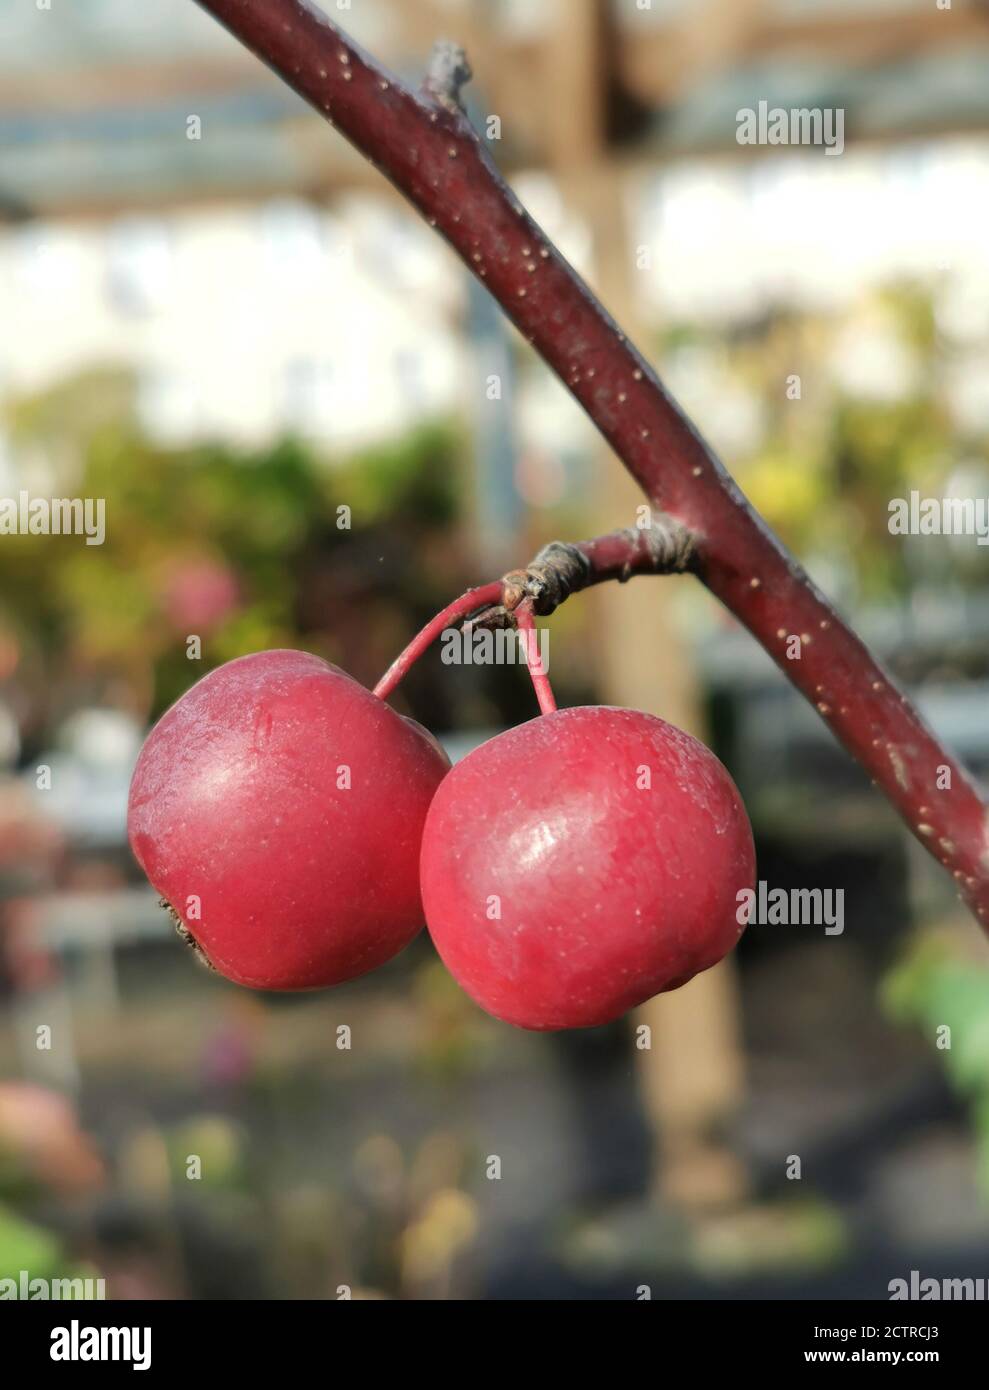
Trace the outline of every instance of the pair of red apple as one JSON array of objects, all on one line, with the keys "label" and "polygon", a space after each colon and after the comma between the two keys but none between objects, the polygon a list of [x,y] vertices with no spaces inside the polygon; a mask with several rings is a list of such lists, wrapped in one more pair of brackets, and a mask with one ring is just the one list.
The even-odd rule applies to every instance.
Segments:
[{"label": "pair of red apple", "polygon": [[736,788],[720,762],[698,741],[647,713],[606,707],[573,708],[541,716],[485,743],[452,769],[435,738],[338,669],[307,653],[273,650],[234,660],[198,681],[159,721],[144,744],[131,785],[128,824],[131,845],[141,866],[212,966],[243,986],[283,990],[315,989],[349,980],[386,962],[414,938],[425,920],[441,957],[459,983],[488,1013],[518,1026],[543,1030],[599,1025],[718,962],[738,940],[737,893],[753,885],[752,831]]}]

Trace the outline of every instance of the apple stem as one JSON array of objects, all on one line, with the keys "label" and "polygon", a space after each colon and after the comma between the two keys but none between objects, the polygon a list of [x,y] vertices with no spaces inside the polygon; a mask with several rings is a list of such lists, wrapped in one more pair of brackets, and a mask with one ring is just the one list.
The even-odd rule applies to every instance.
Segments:
[{"label": "apple stem", "polygon": [[531,599],[525,599],[514,609],[514,616],[517,628],[521,635],[521,643],[541,714],[555,713],[558,707],[548,676],[543,666],[538,643],[539,639],[533,611],[533,603]]},{"label": "apple stem", "polygon": [[477,627],[504,628],[515,625],[523,630],[523,649],[543,713],[557,709],[552,691],[538,658],[538,648],[527,644],[538,641],[533,615],[548,616],[573,593],[608,580],[626,581],[634,575],[680,572],[688,566],[692,550],[692,536],[682,528],[658,517],[650,531],[629,528],[575,544],[555,541],[544,547],[525,569],[512,571],[498,581],[469,590],[430,621],[393,662],[372,693],[386,700],[427,649],[445,630],[461,620],[472,619]]},{"label": "apple stem", "polygon": [[411,668],[443,631],[476,612],[500,603],[502,595],[502,581],[497,581],[468,591],[444,609],[425,626],[394,661],[374,688],[373,693],[383,700],[388,698]]}]

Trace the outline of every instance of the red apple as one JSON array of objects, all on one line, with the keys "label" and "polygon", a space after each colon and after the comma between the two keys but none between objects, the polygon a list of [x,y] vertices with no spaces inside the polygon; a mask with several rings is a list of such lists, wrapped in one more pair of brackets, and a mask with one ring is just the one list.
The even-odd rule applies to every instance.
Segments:
[{"label": "red apple", "polygon": [[300,651],[275,650],[239,658],[206,675],[167,712],[151,732],[139,757],[131,785],[128,824],[131,846],[144,871],[210,964],[230,980],[260,989],[297,990],[332,985],[365,973],[391,958],[411,941],[424,923],[417,875],[421,836],[429,802],[450,765],[428,736],[335,666]]},{"label": "red apple", "polygon": [[737,789],[723,766],[703,744],[658,718],[632,710],[598,707],[559,710],[501,734],[468,755],[442,783],[429,810],[422,843],[421,880],[428,927],[440,956],[467,993],[493,1016],[524,1028],[548,1030],[603,1025],[661,991],[675,988],[722,959],[740,937],[738,893],[752,888],[755,870],[751,828]]}]

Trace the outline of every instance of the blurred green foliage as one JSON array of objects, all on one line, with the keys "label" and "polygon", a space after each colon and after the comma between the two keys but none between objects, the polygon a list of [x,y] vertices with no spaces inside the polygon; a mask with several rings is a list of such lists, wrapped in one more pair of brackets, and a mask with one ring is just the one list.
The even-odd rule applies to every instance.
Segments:
[{"label": "blurred green foliage", "polygon": [[24,669],[37,672],[36,685],[65,689],[67,705],[79,685],[98,695],[116,679],[131,689],[143,714],[156,714],[190,684],[187,637],[200,636],[204,655],[197,674],[237,655],[267,647],[303,645],[342,662],[347,638],[336,639],[330,597],[322,614],[305,601],[308,586],[319,591],[319,572],[346,565],[347,554],[358,554],[349,582],[367,587],[367,574],[380,567],[369,587],[404,608],[407,577],[394,567],[432,535],[446,533],[458,514],[458,440],[455,429],[441,423],[424,426],[406,437],[344,459],[328,458],[299,440],[287,439],[252,453],[219,443],[183,449],[158,448],[143,437],[136,422],[130,381],[115,372],[93,372],[9,407],[7,429],[18,458],[57,468],[50,494],[105,499],[106,535],[97,563],[80,537],[12,536],[0,548],[0,629],[12,633],[24,652]]},{"label": "blurred green foliage", "polygon": [[[950,472],[962,462],[989,464],[989,432],[967,429],[953,416],[949,369],[962,354],[937,331],[934,289],[904,281],[880,287],[843,310],[826,314],[795,309],[778,310],[739,329],[726,344],[723,328],[676,324],[663,335],[663,354],[671,358],[684,353],[719,394],[744,401],[759,422],[747,444],[729,458],[729,466],[751,501],[789,546],[811,563],[817,555],[844,569],[854,588],[869,598],[904,598],[917,578],[917,552],[888,530],[889,502],[916,490],[937,497]],[[962,581],[980,587],[989,577],[989,555],[973,541],[968,562],[955,568]],[[799,397],[793,396],[792,378],[799,377]],[[855,354],[864,353],[864,368]]]},{"label": "blurred green foliage", "polygon": [[31,1280],[73,1280],[77,1278],[97,1278],[97,1272],[91,1268],[80,1266],[74,1261],[67,1258],[60,1240],[41,1227],[24,1220],[0,1204],[0,1280],[12,1280],[19,1284],[22,1270]]},{"label": "blurred green foliage", "polygon": [[921,938],[884,982],[883,1003],[890,1014],[900,1022],[919,1026],[927,1040],[937,1049],[951,1083],[972,1105],[979,1149],[979,1184],[989,1200],[989,967],[974,962],[945,940]]}]

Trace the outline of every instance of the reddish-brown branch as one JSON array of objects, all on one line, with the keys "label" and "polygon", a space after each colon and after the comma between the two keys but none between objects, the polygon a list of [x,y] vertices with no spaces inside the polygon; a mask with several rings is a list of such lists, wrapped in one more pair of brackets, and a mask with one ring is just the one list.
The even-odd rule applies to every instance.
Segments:
[{"label": "reddish-brown branch", "polygon": [[656,507],[684,524],[696,537],[691,566],[712,592],[744,623],[891,800],[918,839],[954,874],[961,892],[983,923],[989,923],[989,820],[985,803],[966,774],[746,501],[724,468],[666,392],[658,377],[531,218],[502,179],[455,99],[461,74],[449,63],[416,95],[364,53],[322,13],[301,0],[198,0],[356,146],[437,229],[493,294],[515,325],[567,385]]}]

